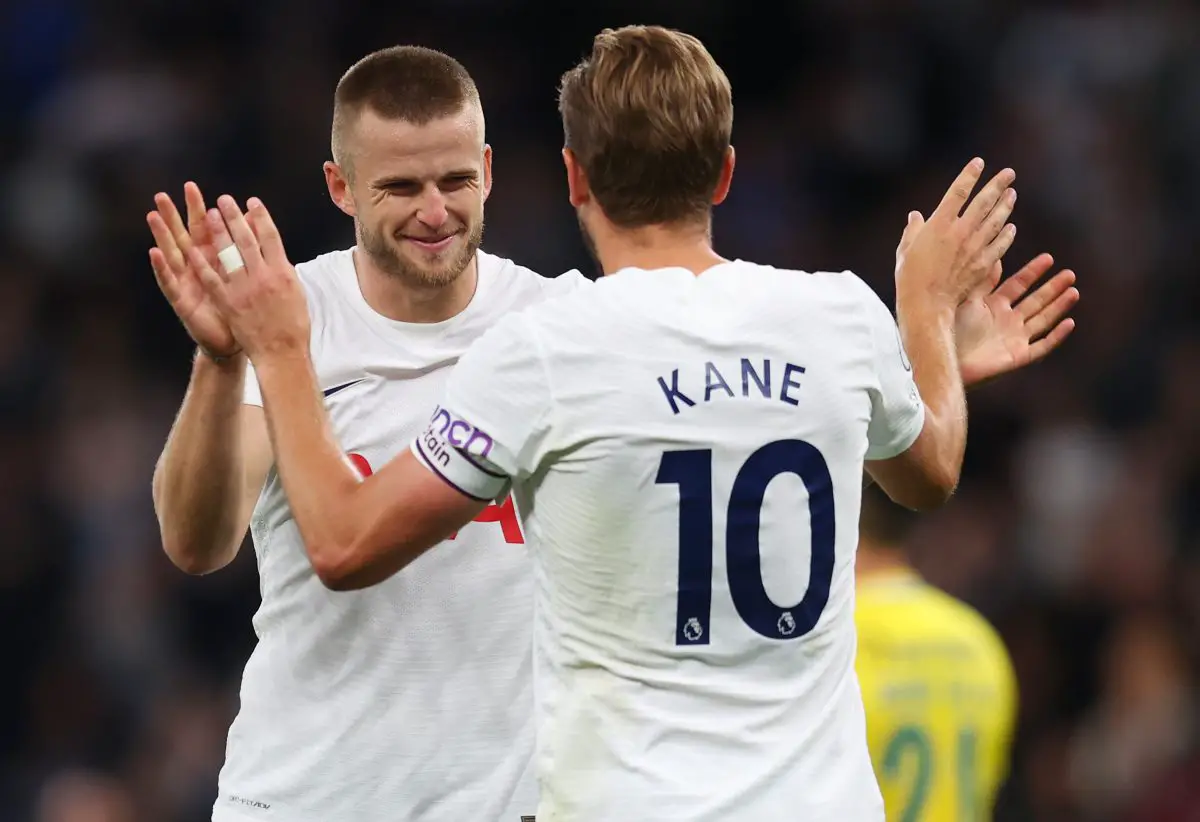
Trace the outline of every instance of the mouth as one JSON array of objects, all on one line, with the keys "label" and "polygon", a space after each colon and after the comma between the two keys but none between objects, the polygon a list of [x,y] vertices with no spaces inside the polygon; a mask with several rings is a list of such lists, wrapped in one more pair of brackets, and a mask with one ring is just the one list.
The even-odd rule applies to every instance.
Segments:
[{"label": "mouth", "polygon": [[419,238],[408,236],[402,236],[401,239],[406,242],[410,243],[424,252],[434,254],[439,253],[447,249],[459,234],[454,233],[444,237],[438,238]]}]

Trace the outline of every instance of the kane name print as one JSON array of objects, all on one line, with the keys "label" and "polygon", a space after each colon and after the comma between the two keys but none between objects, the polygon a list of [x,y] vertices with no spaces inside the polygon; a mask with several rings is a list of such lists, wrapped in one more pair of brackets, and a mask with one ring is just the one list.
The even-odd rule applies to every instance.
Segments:
[{"label": "kane name print", "polygon": [[672,413],[678,415],[683,409],[722,398],[758,398],[775,399],[794,406],[800,404],[796,396],[801,386],[800,376],[805,373],[805,368],[791,363],[780,363],[769,359],[755,360],[743,357],[738,361],[718,365],[712,361],[685,369],[682,379],[679,368],[673,369],[668,377],[657,376],[657,383]]}]

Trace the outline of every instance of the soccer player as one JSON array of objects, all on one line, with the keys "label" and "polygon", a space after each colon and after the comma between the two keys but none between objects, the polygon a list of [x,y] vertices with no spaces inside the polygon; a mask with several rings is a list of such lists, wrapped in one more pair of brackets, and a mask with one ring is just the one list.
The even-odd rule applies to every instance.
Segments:
[{"label": "soccer player", "polygon": [[853,566],[863,465],[890,496],[916,508],[940,505],[957,485],[965,439],[965,400],[954,340],[955,311],[988,283],[1012,240],[1013,173],[1005,169],[971,198],[984,164],[969,163],[927,221],[913,212],[901,244],[897,277],[900,330],[874,292],[849,272],[810,275],[721,258],[710,246],[710,211],[728,192],[733,169],[731,93],[727,79],[698,40],[657,27],[631,27],[598,35],[588,58],[564,77],[561,98],[570,199],[606,276],[601,283],[501,319],[460,359],[427,429],[407,451],[366,479],[349,469],[321,402],[308,353],[311,331],[304,294],[265,206],[252,198],[244,216],[230,197],[220,198],[222,265],[213,266],[194,250],[188,258],[258,371],[279,475],[310,556],[340,588],[364,588],[389,579],[514,486],[534,551],[539,820],[881,820],[884,809],[866,748],[863,709],[854,673]]},{"label": "soccer player", "polygon": [[[261,392],[246,357],[186,260],[193,249],[219,265],[200,190],[186,186],[188,226],[165,193],[148,219],[158,246],[149,253],[159,284],[198,347],[187,393],[153,478],[154,500],[166,553],[185,571],[204,574],[230,563],[250,526],[258,562],[262,602],[253,622],[259,641],[244,670],[240,710],[230,730],[213,818],[217,822],[287,819],[291,822],[403,822],[461,820],[516,822],[534,809],[531,665],[532,578],[523,535],[511,501],[501,495],[432,554],[377,588],[352,594],[332,594],[324,585],[338,570],[327,562],[310,563],[274,463]],[[357,477],[368,475],[406,446],[427,422],[429,408],[441,397],[450,365],[501,315],[587,283],[576,271],[552,280],[480,250],[484,201],[491,187],[491,150],[484,142],[484,119],[475,84],[460,63],[436,51],[404,47],[370,54],[345,73],[335,92],[331,161],[324,166],[330,197],[354,221],[357,244],[297,267],[311,322],[315,387]]]},{"label": "soccer player", "polygon": [[914,515],[887,500],[877,489],[866,489],[863,498],[858,551],[856,620],[858,629],[857,670],[865,708],[868,744],[889,819],[898,822],[983,822],[990,820],[997,791],[1007,776],[1017,697],[1015,678],[1007,652],[995,630],[974,609],[922,581],[904,556]]}]

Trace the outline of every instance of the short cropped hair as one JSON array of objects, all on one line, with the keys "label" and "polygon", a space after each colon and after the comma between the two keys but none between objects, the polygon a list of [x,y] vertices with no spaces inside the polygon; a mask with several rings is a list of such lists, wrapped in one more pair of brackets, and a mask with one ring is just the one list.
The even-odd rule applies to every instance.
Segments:
[{"label": "short cropped hair", "polygon": [[405,121],[418,125],[424,125],[436,119],[456,114],[468,105],[480,105],[479,92],[470,74],[460,62],[442,52],[419,46],[394,46],[371,53],[358,61],[342,76],[335,90],[331,145],[334,161],[341,163],[343,159],[346,133],[363,111],[370,110],[384,119]]},{"label": "short cropped hair", "polygon": [[630,26],[618,29],[606,29],[594,38],[591,53],[560,80],[559,101],[566,147],[573,152],[586,175],[592,194],[610,221],[624,228],[685,222],[708,216],[731,138],[733,111],[730,81],[699,40],[687,34],[657,26]]},{"label": "short cropped hair", "polygon": [[859,529],[860,536],[880,545],[896,548],[904,548],[914,529],[918,518],[917,514],[895,503],[876,485],[863,489]]}]

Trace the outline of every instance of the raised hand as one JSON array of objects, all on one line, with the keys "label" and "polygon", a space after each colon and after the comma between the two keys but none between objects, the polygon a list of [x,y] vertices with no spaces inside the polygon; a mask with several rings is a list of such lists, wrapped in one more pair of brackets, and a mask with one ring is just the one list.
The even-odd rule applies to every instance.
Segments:
[{"label": "raised hand", "polygon": [[217,209],[208,210],[206,221],[219,257],[215,265],[195,246],[190,249],[189,262],[196,271],[207,295],[228,323],[234,337],[257,366],[263,358],[276,354],[307,353],[310,343],[310,322],[305,294],[294,267],[288,260],[278,231],[265,206],[255,197],[248,201],[248,214],[244,215],[232,197],[223,194],[217,201]]},{"label": "raised hand", "polygon": [[1075,320],[1065,316],[1079,300],[1080,292],[1074,286],[1076,275],[1070,270],[1061,271],[1035,290],[1030,291],[1054,263],[1050,254],[1040,254],[997,287],[1001,273],[998,265],[985,281],[959,308],[956,315],[956,337],[960,369],[964,385],[972,386],[1038,361],[1059,346],[1075,328]]},{"label": "raised hand", "polygon": [[940,307],[955,309],[993,273],[1015,238],[1016,228],[1008,220],[1016,201],[1016,191],[1010,187],[1016,173],[1006,168],[993,177],[972,200],[971,195],[984,169],[983,160],[975,159],[962,170],[926,223],[920,212],[912,211],[897,251],[896,283],[899,302],[902,294],[933,301]]},{"label": "raised hand", "polygon": [[187,182],[184,189],[188,221],[186,228],[174,203],[166,193],[160,193],[155,196],[156,211],[148,213],[146,219],[157,245],[148,252],[158,285],[194,342],[211,357],[226,358],[238,354],[240,348],[230,328],[205,290],[191,256],[194,252],[211,266],[217,264],[217,250],[205,215],[206,211],[202,194],[195,183]]}]

